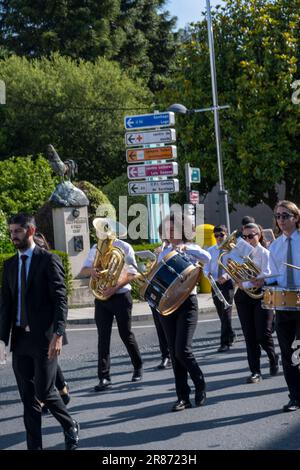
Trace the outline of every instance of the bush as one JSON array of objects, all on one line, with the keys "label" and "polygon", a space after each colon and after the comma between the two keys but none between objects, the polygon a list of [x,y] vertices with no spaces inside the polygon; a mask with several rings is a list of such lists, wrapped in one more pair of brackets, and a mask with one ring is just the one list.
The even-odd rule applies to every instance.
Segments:
[{"label": "bush", "polygon": [[10,240],[7,227],[6,217],[3,211],[0,208],[0,253],[9,253],[14,252],[14,247]]},{"label": "bush", "polygon": [[21,212],[27,212],[35,214],[39,207],[47,201],[55,187],[57,180],[52,174],[52,170],[46,159],[40,155],[35,160],[32,156],[20,157],[13,157],[0,162],[0,207],[7,216]]},{"label": "bush", "polygon": [[[72,284],[72,276],[71,267],[68,254],[60,251],[53,250],[52,252],[57,254],[60,258],[64,267],[65,273],[65,280],[67,293],[69,296],[72,292],[73,287]],[[0,288],[2,284],[3,266],[4,262],[8,259],[13,256],[13,253],[2,253],[4,254],[0,254]]]}]

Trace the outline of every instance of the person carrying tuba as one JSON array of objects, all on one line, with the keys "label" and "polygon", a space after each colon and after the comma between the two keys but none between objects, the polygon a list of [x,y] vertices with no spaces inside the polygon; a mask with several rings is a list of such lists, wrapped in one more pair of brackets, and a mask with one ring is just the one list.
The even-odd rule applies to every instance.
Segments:
[{"label": "person carrying tuba", "polygon": [[91,277],[92,290],[95,297],[95,317],[98,333],[98,373],[99,383],[93,389],[98,392],[103,391],[111,387],[110,364],[110,344],[113,319],[116,318],[119,334],[127,350],[133,365],[134,369],[131,381],[136,382],[142,380],[142,358],[134,334],[131,329],[132,303],[130,282],[135,278],[137,271],[133,266],[125,265],[125,258],[130,258],[135,266],[135,257],[132,246],[116,237],[118,231],[122,236],[126,235],[126,228],[107,218],[96,218],[93,222],[98,238],[98,243],[92,246],[80,272],[81,277]]}]

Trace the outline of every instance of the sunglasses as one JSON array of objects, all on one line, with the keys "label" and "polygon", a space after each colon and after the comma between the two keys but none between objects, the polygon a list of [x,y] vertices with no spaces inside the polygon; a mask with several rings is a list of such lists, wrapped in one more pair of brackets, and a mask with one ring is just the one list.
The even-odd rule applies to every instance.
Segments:
[{"label": "sunglasses", "polygon": [[214,236],[216,238],[224,238],[225,236],[225,234],[223,233],[215,233]]},{"label": "sunglasses", "polygon": [[281,219],[286,220],[295,216],[292,214],[287,213],[283,212],[284,213],[278,213],[274,214],[275,219],[278,220],[281,218]]},{"label": "sunglasses", "polygon": [[257,235],[259,234],[257,233],[253,234],[245,235],[242,235],[242,238],[246,240],[247,239],[251,240]]}]

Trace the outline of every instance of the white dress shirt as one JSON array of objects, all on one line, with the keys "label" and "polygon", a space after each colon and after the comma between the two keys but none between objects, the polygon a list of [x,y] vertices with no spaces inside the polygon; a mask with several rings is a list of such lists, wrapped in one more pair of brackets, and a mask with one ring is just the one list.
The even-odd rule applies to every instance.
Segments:
[{"label": "white dress shirt", "polygon": [[[130,257],[133,264],[136,264],[134,251],[131,245],[122,240],[116,239],[113,242],[113,246],[120,248],[124,253],[125,258]],[[84,262],[83,267],[92,268],[96,254],[97,243],[91,248],[85,261]],[[120,274],[120,278],[126,273],[137,274],[137,270],[131,265],[127,265],[125,264]],[[119,294],[129,292],[131,288],[130,282],[121,288],[117,290],[116,294]]]},{"label": "white dress shirt", "polygon": [[19,256],[18,265],[18,305],[17,312],[16,325],[20,327],[21,309],[21,273],[22,261],[21,256],[25,254],[28,258],[26,260],[26,280],[28,277],[28,275],[30,267],[32,257],[34,249],[36,245],[34,241],[30,248],[23,252],[18,251],[18,258]]},{"label": "white dress shirt", "polygon": [[[203,271],[206,277],[210,273],[211,273],[214,280],[217,280],[219,276],[218,277],[219,270],[218,257],[220,256],[221,252],[218,244],[216,244],[208,248],[208,252],[211,256],[211,258],[209,262],[204,266]],[[230,276],[223,270],[225,269],[221,269],[221,275],[225,277],[223,278],[230,279]]]},{"label": "white dress shirt", "polygon": [[[283,263],[287,263],[287,255],[288,243],[286,235],[283,234],[270,244],[270,263],[271,273],[278,274],[282,274],[279,276],[275,276],[274,278],[267,280],[267,284],[276,281],[277,281],[278,286],[287,287],[287,269],[293,269],[288,267]],[[290,235],[291,241],[291,249],[292,253],[293,265],[300,266],[300,232],[296,230]],[[294,269],[294,282],[297,287],[300,287],[300,270]]]},{"label": "white dress shirt", "polygon": [[[205,250],[195,243],[190,242],[186,242],[178,245],[177,247],[179,249],[184,245],[185,249],[183,253],[188,255],[191,259],[191,262],[195,262],[199,261],[206,264],[210,261],[211,255]],[[164,248],[162,252],[159,253],[157,262],[159,262],[168,254],[173,250],[177,248],[171,244]],[[191,291],[190,295],[196,294],[197,290],[196,285],[192,291]]]}]

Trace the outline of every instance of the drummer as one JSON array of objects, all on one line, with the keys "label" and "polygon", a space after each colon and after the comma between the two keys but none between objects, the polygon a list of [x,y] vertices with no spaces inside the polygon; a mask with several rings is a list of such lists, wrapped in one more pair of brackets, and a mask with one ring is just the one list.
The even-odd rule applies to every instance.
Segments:
[{"label": "drummer", "polygon": [[[284,200],[277,203],[275,208],[274,215],[280,235],[270,246],[270,265],[271,273],[280,274],[275,279],[278,286],[285,288],[296,290],[300,289],[300,270],[288,268],[284,263],[300,266],[300,209],[292,202]],[[292,345],[295,339],[300,340],[300,313],[296,311],[276,310],[276,330],[282,357],[282,363],[285,379],[288,387],[290,401],[282,407],[284,412],[294,411],[300,409],[300,375],[299,368],[292,365],[291,357],[293,352]],[[270,280],[266,280],[266,283],[270,283]]]},{"label": "drummer", "polygon": [[[195,389],[195,406],[203,406],[206,400],[205,382],[203,374],[194,356],[192,349],[192,342],[198,319],[198,305],[195,287],[187,299],[182,303],[180,307],[171,314],[166,316],[159,315],[160,321],[166,336],[170,352],[175,380],[175,384],[177,396],[177,400],[172,407],[172,411],[179,411],[193,407],[189,397],[191,389],[188,383],[188,372],[193,382]],[[193,263],[198,261],[205,263],[210,262],[210,254],[191,241],[192,237],[195,233],[190,220],[189,216],[175,213],[172,213],[162,221],[162,237],[168,239],[170,243],[158,254],[158,263],[174,249],[185,253]]]}]

